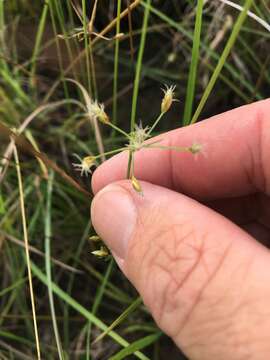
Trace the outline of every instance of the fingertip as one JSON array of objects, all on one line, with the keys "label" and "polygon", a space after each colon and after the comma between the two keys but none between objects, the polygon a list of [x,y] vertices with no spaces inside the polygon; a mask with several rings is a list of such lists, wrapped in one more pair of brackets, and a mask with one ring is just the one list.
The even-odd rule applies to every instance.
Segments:
[{"label": "fingertip", "polygon": [[91,186],[93,194],[96,195],[101,188],[102,188],[101,183],[102,183],[100,177],[101,177],[100,174],[99,168],[97,168],[94,172],[91,179]]},{"label": "fingertip", "polygon": [[97,168],[93,174],[91,182],[92,191],[93,191],[94,195],[106,186],[111,183],[125,178],[125,173],[126,169],[125,165],[127,157],[127,153],[123,152],[112,157],[107,161],[103,163]]}]

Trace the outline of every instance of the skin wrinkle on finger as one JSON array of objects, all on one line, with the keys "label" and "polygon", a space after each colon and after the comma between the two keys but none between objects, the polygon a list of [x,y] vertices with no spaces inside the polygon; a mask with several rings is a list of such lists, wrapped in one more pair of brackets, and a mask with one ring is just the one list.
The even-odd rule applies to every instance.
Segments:
[{"label": "skin wrinkle on finger", "polygon": [[[186,352],[192,354],[192,359],[208,359],[212,358],[227,359],[227,354],[225,358],[221,354],[226,353],[225,348],[232,349],[231,354],[237,354],[236,359],[247,359],[251,353],[248,347],[249,338],[242,335],[245,327],[237,326],[239,322],[238,317],[238,311],[243,311],[244,295],[247,291],[246,280],[252,260],[245,262],[243,267],[239,266],[232,271],[236,276],[237,280],[237,296],[233,295],[232,291],[236,287],[223,283],[228,286],[220,293],[216,292],[214,298],[207,293],[213,284],[217,279],[218,269],[221,269],[226,259],[226,254],[223,255],[223,260],[205,288],[203,290],[197,302],[194,306],[190,316],[185,323],[190,325],[182,328],[178,335],[179,339],[177,343],[182,345]],[[209,346],[209,341],[203,341],[206,332],[212,340],[210,343],[215,344],[213,347]],[[192,326],[191,322],[197,323],[195,327]],[[226,302],[230,302],[230,306],[225,306]],[[190,333],[189,328],[192,328],[192,334]],[[205,311],[200,311],[201,307]],[[217,293],[220,296],[216,297]],[[188,333],[184,334],[185,330]],[[229,252],[230,248],[226,251]],[[198,313],[200,314],[198,319]]]},{"label": "skin wrinkle on finger", "polygon": [[[263,139],[267,133],[264,131],[265,127],[264,124],[266,121],[265,115],[260,112],[262,111],[257,110],[257,114],[254,118],[254,131],[255,137],[253,147],[248,141],[246,144],[246,152],[249,156],[250,160],[248,161],[248,165],[245,170],[248,182],[249,182],[252,188],[253,186],[256,190],[269,195],[269,190],[267,178],[265,173],[266,163],[264,162],[262,154],[263,154]],[[242,165],[245,166],[245,163]]]},{"label": "skin wrinkle on finger", "polygon": [[[143,293],[143,297],[146,304],[151,310],[158,323],[164,328],[164,323],[169,323],[165,328],[167,332],[170,327],[169,335],[174,336],[185,321],[192,306],[193,299],[199,299],[200,292],[217,267],[212,263],[219,260],[224,252],[221,245],[217,243],[212,238],[212,245],[206,244],[208,235],[205,235],[205,240],[202,236],[202,231],[195,237],[195,230],[190,227],[191,224],[183,219],[183,214],[180,214],[178,223],[173,225],[175,235],[173,240],[172,233],[172,229],[171,218],[168,213],[168,219],[164,219],[161,215],[165,212],[160,203],[158,205],[149,209],[145,203],[143,209],[139,208],[140,214],[138,218],[140,222],[138,229],[134,235],[128,251],[128,256],[125,262],[125,273],[133,282],[139,291]],[[189,301],[179,305],[179,293],[183,287],[191,287],[186,283],[193,283],[189,278],[193,276],[195,269],[200,279],[194,289],[188,291],[189,295]],[[171,329],[171,318],[177,319],[177,329]],[[163,319],[170,314],[170,320]],[[140,260],[140,265],[138,270],[138,257]],[[180,319],[178,313],[181,307]]]},{"label": "skin wrinkle on finger", "polygon": [[[256,332],[260,323],[260,331],[264,327],[266,332],[269,333],[269,319],[265,315],[260,313],[268,309],[269,287],[265,286],[269,278],[269,270],[266,265],[265,261],[269,262],[268,258],[261,258],[252,253],[247,257],[243,257],[234,252],[230,252],[236,260],[231,263],[235,265],[230,272],[232,275],[229,279],[224,279],[225,272],[223,270],[221,278],[210,285],[205,292],[200,305],[203,310],[197,309],[189,323],[189,328],[186,328],[186,334],[181,333],[181,341],[189,345],[193,342],[194,336],[198,343],[203,343],[204,333],[208,333],[209,335],[218,346],[212,352],[208,343],[204,341],[204,349],[201,347],[197,348],[195,359],[204,359],[200,355],[205,352],[205,359],[211,358],[227,359],[229,357],[219,357],[220,351],[224,351],[224,348],[235,350],[233,359],[245,359],[252,354],[258,354],[255,350],[262,351],[261,345],[256,342]],[[236,295],[231,294],[233,288]],[[266,359],[263,356],[258,359]],[[262,275],[265,279],[261,279]]]},{"label": "skin wrinkle on finger", "polygon": [[[246,355],[252,352],[255,345],[253,341],[254,335],[252,331],[243,337],[239,336],[247,326],[252,327],[259,323],[269,332],[270,328],[265,318],[261,318],[260,309],[244,307],[240,304],[255,304],[252,297],[255,293],[260,300],[265,302],[265,284],[270,284],[269,252],[246,233],[227,219],[205,206],[185,196],[155,185],[141,182],[144,193],[142,197],[133,190],[129,181],[121,181],[113,186],[124,188],[133,200],[138,213],[136,227],[127,248],[127,255],[121,267],[129,279],[136,287],[158,324],[176,343],[190,358],[202,360],[198,351],[211,353],[217,359],[221,352],[228,355],[228,349],[234,349]],[[270,285],[268,294],[270,297]],[[251,323],[247,324],[247,318]],[[225,340],[223,334],[227,335]]]}]

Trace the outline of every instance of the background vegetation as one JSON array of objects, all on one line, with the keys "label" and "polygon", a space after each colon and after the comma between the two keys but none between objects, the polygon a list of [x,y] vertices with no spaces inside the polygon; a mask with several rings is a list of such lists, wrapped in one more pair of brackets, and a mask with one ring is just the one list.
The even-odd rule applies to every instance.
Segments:
[{"label": "background vegetation", "polygon": [[[235,3],[218,0],[205,1],[123,0],[112,1],[76,0],[58,1],[0,0],[0,122],[18,133],[23,133],[34,148],[40,151],[89,191],[89,179],[82,178],[73,170],[74,153],[83,156],[111,150],[125,143],[123,139],[105,126],[96,127],[83,110],[84,99],[78,87],[66,79],[71,78],[84,85],[92,98],[104,103],[112,121],[128,132],[133,123],[141,119],[145,125],[159,114],[162,94],[160,87],[164,84],[176,84],[178,100],[158,130],[165,131],[240,105],[268,97],[270,88],[269,53],[270,3],[266,0],[248,0]],[[149,359],[182,358],[172,342],[160,333],[132,286],[124,278],[111,259],[101,261],[90,254],[94,247],[87,238],[94,234],[89,217],[89,197],[77,189],[46,162],[37,159],[19,145],[16,151],[2,130],[0,137],[0,359],[32,359],[38,357],[39,347],[42,359],[111,359],[132,358]],[[109,335],[92,345],[99,334],[122,315],[122,321]],[[35,304],[36,329],[33,322],[33,300]],[[31,274],[33,279],[33,297],[31,301]]]}]

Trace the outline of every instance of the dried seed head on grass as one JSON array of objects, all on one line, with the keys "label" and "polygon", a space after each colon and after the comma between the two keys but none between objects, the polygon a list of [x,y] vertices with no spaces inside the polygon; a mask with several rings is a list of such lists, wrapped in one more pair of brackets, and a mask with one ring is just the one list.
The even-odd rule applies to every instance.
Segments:
[{"label": "dried seed head on grass", "polygon": [[75,170],[80,171],[80,175],[83,176],[83,175],[87,176],[87,175],[92,173],[91,167],[92,168],[95,164],[95,159],[97,159],[93,156],[89,156],[82,158],[76,154],[73,155],[79,160],[79,163],[72,163],[73,167],[74,165]]},{"label": "dried seed head on grass", "polygon": [[90,117],[96,119],[105,124],[110,124],[110,120],[104,109],[105,109],[104,104],[101,104],[97,102],[97,100],[93,101],[91,101],[91,103],[89,107],[88,108],[88,113]]},{"label": "dried seed head on grass", "polygon": [[161,113],[165,113],[170,109],[173,102],[176,101],[178,101],[174,98],[175,94],[175,90],[176,86],[174,85],[171,86],[165,85],[165,89],[162,89],[164,96],[162,100],[161,107]]}]

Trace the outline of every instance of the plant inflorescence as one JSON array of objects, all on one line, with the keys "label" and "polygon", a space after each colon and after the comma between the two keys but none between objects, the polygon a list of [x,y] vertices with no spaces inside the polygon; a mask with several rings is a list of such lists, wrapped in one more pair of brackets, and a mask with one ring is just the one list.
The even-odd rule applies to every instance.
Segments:
[{"label": "plant inflorescence", "polygon": [[[124,151],[128,151],[130,156],[130,160],[127,166],[127,176],[131,181],[132,186],[134,190],[142,195],[144,193],[141,185],[135,174],[135,153],[143,149],[156,148],[181,152],[189,152],[193,154],[196,154],[200,152],[202,147],[200,144],[195,143],[189,146],[177,147],[164,146],[160,142],[160,140],[155,140],[151,141],[151,137],[153,132],[163,117],[170,109],[174,101],[177,101],[175,97],[175,86],[166,86],[162,90],[164,95],[161,101],[161,111],[151,126],[148,125],[144,127],[141,122],[139,124],[135,124],[135,130],[128,133],[111,122],[103,104],[98,103],[97,100],[92,100],[88,94],[86,101],[88,116],[93,120],[97,120],[101,123],[106,124],[125,137],[127,141],[125,147],[120,147],[114,150],[100,154],[95,156],[89,155],[82,158],[75,154],[80,163],[73,163],[76,170],[80,171],[82,176],[91,174],[92,167],[96,165],[98,158],[99,160],[102,156],[111,155]],[[86,95],[86,89],[82,90]],[[81,84],[80,87],[82,89]]]},{"label": "plant inflorescence", "polygon": [[[81,176],[87,176],[92,173],[92,167],[96,165],[99,159],[107,155],[112,155],[124,151],[129,151],[129,159],[127,167],[127,176],[130,180],[133,188],[138,194],[143,195],[143,189],[135,174],[135,154],[143,149],[156,148],[181,152],[189,152],[194,155],[200,152],[202,147],[200,144],[195,143],[190,146],[176,147],[165,146],[160,144],[160,140],[151,140],[151,135],[163,117],[170,109],[174,101],[177,101],[175,97],[175,86],[166,86],[162,90],[164,94],[161,102],[160,113],[151,126],[148,125],[144,127],[141,122],[139,124],[135,124],[134,131],[128,133],[111,122],[110,118],[105,111],[105,107],[96,100],[92,100],[83,86],[75,81],[71,80],[82,90],[86,102],[87,116],[93,121],[98,121],[101,123],[109,126],[117,132],[124,136],[127,142],[124,147],[120,147],[114,150],[97,155],[88,155],[82,158],[76,154],[73,155],[80,161],[77,163],[72,163],[75,169],[80,172]],[[97,244],[101,243],[100,247],[96,250],[92,251],[92,254],[99,258],[103,258],[107,259],[110,255],[109,251],[98,236],[95,236],[88,239]]]}]

